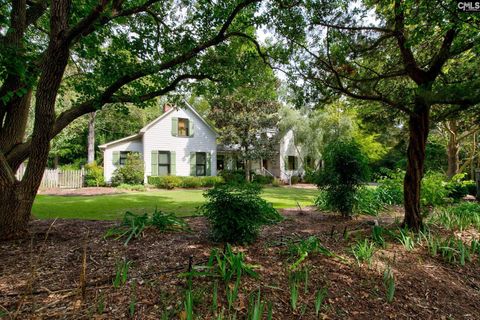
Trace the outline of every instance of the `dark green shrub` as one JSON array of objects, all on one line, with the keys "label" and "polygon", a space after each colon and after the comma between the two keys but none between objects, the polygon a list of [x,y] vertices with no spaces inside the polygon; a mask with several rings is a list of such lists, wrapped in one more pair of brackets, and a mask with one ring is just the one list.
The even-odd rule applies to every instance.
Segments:
[{"label": "dark green shrub", "polygon": [[130,153],[127,157],[125,165],[120,167],[114,171],[111,182],[113,186],[117,186],[121,184],[130,184],[134,185],[143,184],[144,180],[144,166],[143,161],[139,153]]},{"label": "dark green shrub", "polygon": [[457,174],[450,179],[445,186],[448,192],[448,197],[453,199],[455,200],[459,200],[466,196],[469,192],[469,186],[471,185],[475,185],[474,181],[466,180],[464,180],[465,176],[467,176],[463,173],[459,174]]},{"label": "dark green shrub", "polygon": [[467,194],[469,195],[476,196],[477,190],[475,181],[471,180],[467,180],[466,182],[465,180],[465,185],[467,189]]},{"label": "dark green shrub", "polygon": [[358,144],[354,141],[344,141],[340,140],[328,143],[325,148],[324,155],[324,167],[318,176],[317,183],[320,189],[326,192],[326,201],[328,206],[339,212],[344,216],[351,216],[355,203],[355,194],[358,188],[367,180],[369,175],[368,168],[368,159],[362,152]]},{"label": "dark green shrub", "polygon": [[306,170],[305,171],[303,179],[305,183],[315,183],[315,182],[317,178],[317,171],[308,167],[304,169]]},{"label": "dark green shrub", "polygon": [[135,185],[125,184],[121,184],[116,187],[118,189],[119,189],[131,191],[138,191],[142,192],[146,191],[146,189],[145,185],[141,184]]},{"label": "dark green shrub", "polygon": [[254,175],[252,181],[253,182],[263,185],[270,184],[273,182],[274,179],[275,178],[269,175],[267,176],[261,175]]},{"label": "dark green shrub", "polygon": [[400,170],[395,171],[391,171],[387,170],[389,171],[384,172],[384,176],[379,179],[378,182],[379,183],[378,187],[383,204],[384,203],[390,205],[398,205],[403,204],[404,199],[403,186],[403,181],[405,172]]},{"label": "dark green shrub", "polygon": [[215,241],[237,243],[251,243],[256,239],[259,229],[262,225],[278,222],[282,219],[279,213],[274,209],[272,205],[260,197],[261,189],[259,185],[255,184],[225,184],[216,186],[203,194],[208,201],[199,208],[199,213],[204,215],[210,223],[212,236]]},{"label": "dark green shrub", "polygon": [[223,183],[223,177],[213,176],[198,177],[192,176],[148,176],[148,183],[158,188],[165,189],[172,189],[177,187],[182,188],[189,188],[212,187],[218,184]]},{"label": "dark green shrub", "polygon": [[93,164],[86,164],[85,167],[86,172],[85,173],[85,185],[88,187],[97,187],[104,186],[105,184],[104,178],[103,169],[100,165],[99,167],[96,162],[91,163]]},{"label": "dark green shrub", "polygon": [[378,215],[381,210],[385,208],[386,204],[383,199],[383,191],[377,187],[373,187],[363,186],[356,191],[355,198],[355,203],[354,207],[353,212],[357,214]]},{"label": "dark green shrub", "polygon": [[428,172],[424,177],[422,181],[421,192],[421,205],[431,207],[443,205],[447,202],[448,192],[445,181],[445,177],[442,173],[434,172]]},{"label": "dark green shrub", "polygon": [[225,183],[232,184],[241,184],[246,182],[245,175],[245,171],[243,170],[224,170],[220,172],[220,176],[224,178]]},{"label": "dark green shrub", "polygon": [[294,184],[296,184],[300,182],[300,177],[296,175],[295,175],[291,177],[291,182],[292,186]]}]

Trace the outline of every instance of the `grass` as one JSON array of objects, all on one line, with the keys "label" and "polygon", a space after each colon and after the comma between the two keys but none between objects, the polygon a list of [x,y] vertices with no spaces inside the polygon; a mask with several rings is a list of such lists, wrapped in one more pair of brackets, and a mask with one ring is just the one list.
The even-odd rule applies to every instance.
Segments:
[{"label": "grass", "polygon": [[[178,216],[193,216],[197,207],[205,201],[202,190],[158,190],[146,192],[135,192],[119,194],[91,196],[64,196],[38,195],[33,206],[33,213],[35,217],[42,219],[52,219],[57,218],[95,220],[121,220],[126,210],[140,214],[156,209],[167,212],[173,212]],[[297,201],[301,206],[312,205],[318,191],[314,189],[280,188],[265,188],[261,197],[272,203],[276,209],[297,207]]]}]

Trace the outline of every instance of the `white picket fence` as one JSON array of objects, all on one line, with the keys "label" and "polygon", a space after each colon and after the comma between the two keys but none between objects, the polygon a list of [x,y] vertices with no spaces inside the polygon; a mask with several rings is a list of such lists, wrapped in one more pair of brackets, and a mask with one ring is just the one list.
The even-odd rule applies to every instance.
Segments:
[{"label": "white picket fence", "polygon": [[[83,169],[75,170],[49,169],[45,169],[42,180],[40,188],[82,188],[84,185],[85,170]],[[18,170],[16,174],[17,179],[22,179],[25,172],[26,167],[22,164]]]}]

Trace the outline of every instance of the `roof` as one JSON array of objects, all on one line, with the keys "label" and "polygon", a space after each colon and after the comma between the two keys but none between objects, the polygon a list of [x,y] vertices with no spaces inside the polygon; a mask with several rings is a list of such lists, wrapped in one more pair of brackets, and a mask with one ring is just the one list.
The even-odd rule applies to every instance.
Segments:
[{"label": "roof", "polygon": [[[154,125],[160,121],[169,114],[175,110],[175,107],[169,110],[158,117],[145,126],[136,134],[123,138],[116,140],[100,145],[99,144],[99,149],[105,149],[110,146],[118,143],[123,142],[134,140],[141,137],[144,133]],[[191,110],[216,136],[217,132],[195,109],[185,100],[183,101],[187,108]]]}]

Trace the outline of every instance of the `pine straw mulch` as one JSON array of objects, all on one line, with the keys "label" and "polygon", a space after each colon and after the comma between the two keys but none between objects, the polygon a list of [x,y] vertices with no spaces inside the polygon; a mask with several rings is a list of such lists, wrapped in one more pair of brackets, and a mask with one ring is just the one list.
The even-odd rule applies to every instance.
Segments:
[{"label": "pine straw mulch", "polygon": [[[301,212],[294,210],[282,210],[286,220],[276,225],[265,227],[254,245],[234,248],[244,251],[249,263],[258,265],[259,279],[243,277],[239,298],[234,308],[238,319],[245,318],[249,295],[261,289],[261,298],[272,303],[274,319],[316,319],[314,308],[314,291],[324,287],[328,287],[328,296],[320,317],[326,319],[479,319],[480,287],[479,258],[463,267],[448,264],[427,254],[426,249],[419,247],[408,253],[401,245],[390,243],[386,249],[377,249],[372,265],[359,265],[352,259],[349,249],[354,240],[368,234],[373,217],[362,217],[348,221],[334,215],[319,213],[310,208]],[[204,217],[188,218],[192,232],[160,233],[148,229],[142,239],[132,241],[125,247],[122,241],[104,240],[103,235],[113,222],[67,220],[47,221],[31,221],[32,239],[0,242],[0,314],[7,318],[28,319],[116,319],[128,318],[131,301],[136,300],[134,319],[159,319],[167,310],[172,320],[182,318],[183,299],[186,286],[186,278],[178,276],[188,268],[189,256],[198,265],[204,264],[215,244],[208,240],[208,230]],[[291,311],[288,281],[288,268],[291,264],[284,253],[286,240],[303,238],[315,234],[325,246],[346,259],[330,258],[320,255],[310,255],[304,263],[310,270],[307,294],[300,288],[299,309]],[[212,306],[212,278],[193,278],[193,289],[196,316],[200,319],[213,319]],[[116,290],[112,285],[116,262],[122,259],[133,260],[126,285]],[[396,293],[393,303],[386,303],[382,276],[387,264],[391,265],[396,281]],[[219,281],[219,309],[226,308],[224,285]],[[83,297],[80,276],[86,251],[86,277]],[[392,216],[379,220],[381,225],[393,223]],[[342,235],[346,227],[350,235],[348,241]]]}]

